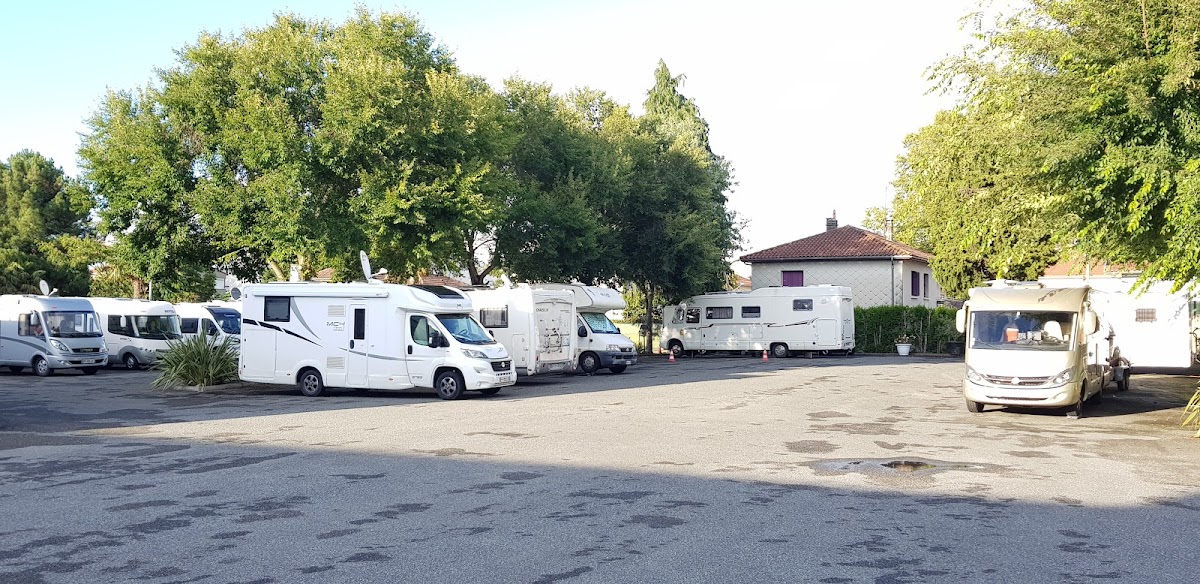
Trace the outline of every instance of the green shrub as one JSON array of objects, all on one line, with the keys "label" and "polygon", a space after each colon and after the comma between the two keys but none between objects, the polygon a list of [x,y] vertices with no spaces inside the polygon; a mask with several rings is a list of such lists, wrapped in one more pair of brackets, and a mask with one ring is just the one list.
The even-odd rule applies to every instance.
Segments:
[{"label": "green shrub", "polygon": [[217,342],[215,337],[198,336],[171,342],[169,350],[161,356],[154,368],[162,373],[152,383],[153,387],[160,388],[183,386],[195,386],[202,387],[234,381],[238,378],[238,348],[227,339]]},{"label": "green shrub", "polygon": [[955,330],[955,309],[943,307],[931,309],[921,306],[878,306],[867,308],[855,307],[855,350],[868,353],[895,353],[895,339],[903,337],[910,337],[914,352],[937,353],[947,353],[947,342],[962,340],[963,335]]},{"label": "green shrub", "polygon": [[[1200,428],[1200,389],[1197,389],[1185,408],[1182,426],[1186,427],[1195,427]],[[1200,429],[1194,436],[1200,438]]]}]

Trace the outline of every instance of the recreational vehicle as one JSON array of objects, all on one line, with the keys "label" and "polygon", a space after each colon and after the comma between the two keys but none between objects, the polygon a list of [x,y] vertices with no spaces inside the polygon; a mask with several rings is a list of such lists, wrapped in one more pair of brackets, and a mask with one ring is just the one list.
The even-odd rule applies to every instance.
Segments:
[{"label": "recreational vehicle", "polygon": [[1,295],[0,300],[0,364],[17,373],[30,366],[38,376],[49,376],[57,369],[76,368],[89,375],[95,374],[108,358],[102,332],[92,306],[87,299],[21,295]]},{"label": "recreational vehicle", "polygon": [[130,370],[154,364],[161,354],[170,349],[170,342],[182,338],[176,309],[169,302],[121,298],[89,298],[99,318],[108,350],[108,365],[120,364]]},{"label": "recreational vehicle", "polygon": [[620,373],[638,362],[637,352],[633,341],[622,334],[605,313],[611,310],[622,310],[627,306],[619,291],[609,288],[577,284],[534,284],[535,289],[570,291],[574,299],[576,335],[578,339],[575,345],[573,360],[582,372],[591,374],[601,368],[606,368],[615,373]]},{"label": "recreational vehicle", "polygon": [[772,287],[743,292],[719,292],[696,296],[681,304],[664,308],[660,347],[676,355],[686,352],[707,351],[770,351],[773,356],[780,358],[802,352],[810,355],[817,352],[843,351],[850,355],[855,348],[854,313],[851,288],[842,286],[821,285],[802,287]]},{"label": "recreational vehicle", "polygon": [[208,303],[180,303],[175,305],[176,311],[180,319],[180,330],[185,339],[202,335],[215,337],[218,343],[228,341],[232,343],[240,343],[241,321],[241,312],[213,302]]},{"label": "recreational vehicle", "polygon": [[511,359],[505,348],[494,340],[474,318],[471,301],[459,290],[438,286],[411,286],[377,283],[335,283],[283,282],[245,285],[243,321],[239,376],[244,381],[297,386],[304,396],[320,396],[326,387],[393,390],[433,387],[442,399],[458,399],[466,391],[478,391],[488,396],[516,382]]},{"label": "recreational vehicle", "polygon": [[522,284],[516,287],[466,291],[480,323],[507,349],[512,358],[516,373],[522,377],[552,372],[570,371],[574,369],[574,298],[572,292],[561,290],[531,289],[528,285]]},{"label": "recreational vehicle", "polygon": [[[1116,351],[1113,332],[1092,308],[1094,293],[1089,287],[1065,288],[1048,288],[1039,283],[994,282],[991,286],[970,289],[968,300],[956,315],[957,329],[966,334],[964,395],[968,411],[979,413],[988,404],[1028,407],[1072,407],[1071,414],[1081,416],[1085,401],[1102,399],[1102,389],[1115,378],[1111,361]],[[1127,377],[1118,381],[1118,390],[1127,388]]]}]

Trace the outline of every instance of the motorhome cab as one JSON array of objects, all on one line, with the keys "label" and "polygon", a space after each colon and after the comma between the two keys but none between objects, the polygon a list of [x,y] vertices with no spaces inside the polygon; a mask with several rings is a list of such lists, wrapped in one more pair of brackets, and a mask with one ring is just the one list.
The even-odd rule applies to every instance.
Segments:
[{"label": "motorhome cab", "polygon": [[240,312],[232,308],[212,302],[210,303],[180,303],[175,305],[176,311],[180,319],[180,331],[185,338],[191,338],[202,334],[211,337],[216,337],[217,343],[227,341],[240,344],[241,320]]},{"label": "motorhome cab", "polygon": [[590,375],[601,368],[607,368],[613,373],[622,373],[631,365],[637,364],[638,360],[636,348],[632,340],[622,334],[605,313],[611,310],[623,310],[627,305],[619,291],[609,288],[576,284],[534,284],[537,289],[569,291],[573,296],[574,302],[576,334],[579,340],[575,343],[574,358],[578,370]]},{"label": "motorhome cab", "polygon": [[170,342],[182,338],[175,308],[169,302],[121,298],[89,298],[99,318],[108,350],[108,364],[122,364],[126,369],[135,369],[155,363],[161,354],[170,349]]},{"label": "motorhome cab", "polygon": [[89,375],[95,374],[108,358],[103,336],[93,307],[87,299],[18,295],[1,295],[0,300],[0,365],[5,365],[15,374],[30,366],[36,374],[43,377],[51,375],[55,369],[76,368]]},{"label": "motorhome cab", "polygon": [[575,362],[574,299],[572,292],[561,290],[534,289],[524,284],[518,286],[487,290],[466,290],[480,322],[496,340],[505,346],[512,358],[516,373],[522,377],[553,372],[573,371]]},{"label": "motorhome cab", "polygon": [[1102,396],[1102,390],[1113,377],[1109,362],[1114,350],[1112,331],[1102,329],[1098,316],[1091,308],[1091,290],[1087,287],[1053,289],[1034,283],[997,282],[993,286],[970,289],[968,300],[958,312],[956,320],[959,331],[966,333],[966,374],[964,394],[968,410],[978,413],[988,404],[1028,407],[1072,407],[1073,415],[1082,415],[1084,401]]},{"label": "motorhome cab", "polygon": [[803,287],[779,287],[761,288],[746,292],[719,292],[696,296],[679,305],[664,307],[660,347],[677,355],[685,352],[704,351],[770,351],[773,356],[781,358],[800,352],[844,351],[851,354],[855,349],[854,312],[850,287],[822,285]]},{"label": "motorhome cab", "polygon": [[478,391],[488,396],[516,382],[509,353],[474,319],[471,301],[459,290],[438,286],[408,286],[388,284],[295,282],[246,285],[243,291],[243,321],[239,376],[244,381],[298,386],[304,396],[319,396],[326,387],[392,390],[433,387],[442,399],[457,399],[466,391]]}]

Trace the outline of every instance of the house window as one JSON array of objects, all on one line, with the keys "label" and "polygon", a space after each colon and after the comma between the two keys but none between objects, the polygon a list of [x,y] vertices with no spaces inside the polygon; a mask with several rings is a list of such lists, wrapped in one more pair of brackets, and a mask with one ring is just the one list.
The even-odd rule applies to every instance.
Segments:
[{"label": "house window", "polygon": [[741,308],[741,317],[744,318],[755,318],[753,319],[761,318],[761,308],[758,306],[745,306]]},{"label": "house window", "polygon": [[813,311],[813,299],[793,299],[793,311]]},{"label": "house window", "polygon": [[911,271],[911,294],[914,298],[920,295],[920,285],[921,281],[920,277],[920,273],[916,271]]},{"label": "house window", "polygon": [[687,308],[686,313],[685,320],[686,324],[698,324],[700,321],[700,308]]},{"label": "house window", "polygon": [[269,297],[265,297],[264,320],[270,322],[286,322],[290,321],[290,297]]},{"label": "house window", "polygon": [[182,318],[180,324],[180,332],[184,334],[197,334],[199,321],[197,318]]},{"label": "house window", "polygon": [[706,319],[733,319],[733,307],[709,307],[706,311]]},{"label": "house window", "polygon": [[930,274],[926,273],[922,274],[923,286],[923,298],[929,298],[930,286]]},{"label": "house window", "polygon": [[1135,316],[1135,322],[1156,322],[1156,309],[1152,308],[1147,308],[1145,309],[1136,309]]},{"label": "house window", "polygon": [[781,271],[781,278],[782,286],[787,287],[799,287],[804,286],[804,273],[802,270],[798,271],[785,271]]},{"label": "house window", "polygon": [[507,306],[503,308],[486,308],[480,309],[480,320],[482,325],[487,328],[508,328],[508,313]]}]

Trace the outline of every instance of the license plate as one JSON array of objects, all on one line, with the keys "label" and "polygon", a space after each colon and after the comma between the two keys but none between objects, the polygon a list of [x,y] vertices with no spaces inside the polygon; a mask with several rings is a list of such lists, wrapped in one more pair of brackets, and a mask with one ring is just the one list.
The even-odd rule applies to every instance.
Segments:
[{"label": "license plate", "polygon": [[556,364],[551,364],[548,369],[551,371],[558,371],[563,369],[564,368],[564,364],[558,363]]},{"label": "license plate", "polygon": [[81,360],[81,363],[84,364],[93,364],[97,362],[96,360]]},{"label": "license plate", "polygon": [[499,381],[503,383],[508,383],[506,382],[512,381],[512,375],[511,373],[507,373],[499,376],[498,377]]}]

